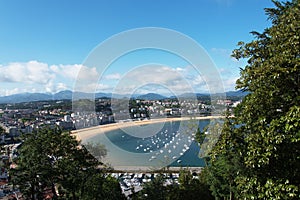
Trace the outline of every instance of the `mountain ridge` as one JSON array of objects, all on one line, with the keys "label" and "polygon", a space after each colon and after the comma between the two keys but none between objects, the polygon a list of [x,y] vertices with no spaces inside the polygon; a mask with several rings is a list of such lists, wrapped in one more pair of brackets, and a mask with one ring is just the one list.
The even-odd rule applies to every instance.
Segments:
[{"label": "mountain ridge", "polygon": [[[86,96],[98,98],[130,98],[150,100],[161,100],[167,98],[174,98],[174,96],[170,96],[170,97],[167,96],[154,93],[140,94],[133,94],[135,95],[127,94],[121,94],[103,93],[101,92],[93,94],[91,93],[87,93],[73,92],[69,90],[63,90],[65,91],[61,91],[54,94],[44,93],[23,93],[15,94],[7,96],[0,96],[0,102],[1,104],[6,103],[19,103],[37,101],[60,100],[70,100],[74,97],[79,97]],[[180,98],[185,98],[205,96],[210,96],[210,94],[206,93],[185,93],[178,96]],[[248,94],[248,92],[244,92],[240,90],[236,91],[230,91],[226,92],[226,96],[229,96],[242,97]]]}]

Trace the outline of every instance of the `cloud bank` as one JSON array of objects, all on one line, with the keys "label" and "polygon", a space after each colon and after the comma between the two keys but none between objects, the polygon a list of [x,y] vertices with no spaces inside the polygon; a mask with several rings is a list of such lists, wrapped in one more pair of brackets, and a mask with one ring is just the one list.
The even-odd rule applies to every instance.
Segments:
[{"label": "cloud bank", "polygon": [[[129,94],[135,91],[143,91],[143,93],[155,92],[160,93],[166,91],[179,93],[183,93],[188,91],[201,92],[209,92],[204,78],[201,74],[195,73],[190,73],[191,66],[172,68],[165,66],[149,66],[131,70],[124,74],[118,73],[104,74],[101,78],[96,68],[89,68],[80,64],[71,64],[65,65],[61,64],[57,65],[50,65],[46,63],[35,61],[30,61],[28,62],[15,62],[4,65],[0,65],[0,96],[4,96],[19,93],[31,92],[54,93],[64,90],[73,90],[77,79],[82,81],[81,82],[85,83],[81,89],[86,92],[114,92],[122,94]],[[236,77],[231,77],[222,69],[220,69],[220,73],[226,75],[223,80],[224,88],[227,90],[233,90],[235,85]]]}]

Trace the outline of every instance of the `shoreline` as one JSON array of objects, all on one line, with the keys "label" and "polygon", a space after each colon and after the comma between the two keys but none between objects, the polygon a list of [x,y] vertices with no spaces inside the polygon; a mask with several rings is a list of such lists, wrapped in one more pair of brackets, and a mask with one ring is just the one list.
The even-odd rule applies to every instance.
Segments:
[{"label": "shoreline", "polygon": [[121,122],[95,126],[91,127],[89,127],[77,130],[73,130],[70,134],[75,137],[78,141],[81,141],[94,136],[100,134],[114,130],[130,127],[135,126],[141,126],[150,124],[161,123],[176,121],[196,120],[200,120],[215,119],[223,118],[224,116],[220,115],[216,115],[216,116],[186,117],[165,118],[150,119],[150,120],[135,121]]},{"label": "shoreline", "polygon": [[131,173],[151,173],[166,172],[170,173],[171,172],[179,172],[183,169],[184,169],[200,173],[203,168],[203,167],[184,166],[174,167],[166,167],[159,169],[151,169],[151,167],[145,166],[118,166],[111,170],[113,174],[118,172],[121,173],[126,173],[124,172]]}]

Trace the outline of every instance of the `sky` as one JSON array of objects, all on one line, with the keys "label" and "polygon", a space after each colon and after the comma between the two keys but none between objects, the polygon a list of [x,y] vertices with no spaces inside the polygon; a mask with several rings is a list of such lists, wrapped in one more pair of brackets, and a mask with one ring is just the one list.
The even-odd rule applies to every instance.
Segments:
[{"label": "sky", "polygon": [[[133,0],[89,0],[85,1],[73,0],[29,0],[25,1],[15,0],[0,0],[0,96],[4,96],[18,93],[31,92],[54,93],[64,90],[75,90],[77,78],[82,77],[90,81],[85,87],[85,91],[132,93],[164,92],[169,91],[183,93],[188,90],[182,86],[182,81],[195,92],[210,92],[206,77],[211,75],[200,73],[189,61],[171,52],[146,48],[129,52],[114,60],[101,74],[102,66],[90,66],[84,65],[94,50],[110,38],[128,30],[147,27],[156,27],[176,31],[197,42],[209,56],[218,72],[225,90],[230,91],[235,89],[235,82],[239,76],[239,68],[245,66],[245,61],[238,61],[230,57],[231,52],[236,48],[239,41],[250,42],[253,38],[250,31],[262,31],[271,25],[264,12],[264,8],[274,7],[271,0]],[[124,85],[126,80],[141,79],[136,82],[126,88]],[[109,54],[109,49],[105,54],[98,55],[100,60]],[[136,43],[135,39],[130,39],[127,43]],[[175,40],[173,44],[177,42],[185,48],[186,46]],[[115,48],[120,48],[118,43]]]}]

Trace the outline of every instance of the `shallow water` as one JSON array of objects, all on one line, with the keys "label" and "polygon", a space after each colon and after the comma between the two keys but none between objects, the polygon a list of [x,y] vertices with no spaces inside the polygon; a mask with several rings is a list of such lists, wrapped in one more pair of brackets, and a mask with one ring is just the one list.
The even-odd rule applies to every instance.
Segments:
[{"label": "shallow water", "polygon": [[194,133],[198,126],[201,130],[209,124],[210,120],[199,120],[192,123],[188,121],[178,121],[174,122],[158,123],[154,125],[150,125],[135,127],[128,127],[107,132],[103,134],[99,134],[83,142],[101,143],[105,145],[108,151],[107,160],[113,166],[141,166],[155,167],[164,165],[173,167],[178,166],[182,166],[199,167],[204,166],[204,160],[198,157],[200,148],[194,140]]}]

